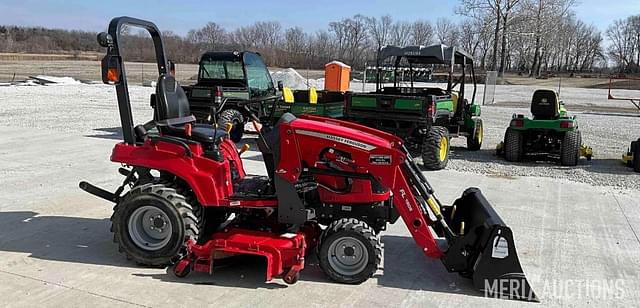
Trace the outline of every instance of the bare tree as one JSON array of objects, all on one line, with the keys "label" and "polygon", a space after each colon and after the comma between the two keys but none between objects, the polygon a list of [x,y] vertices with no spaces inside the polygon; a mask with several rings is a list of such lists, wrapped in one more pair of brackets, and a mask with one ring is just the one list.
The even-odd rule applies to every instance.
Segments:
[{"label": "bare tree", "polygon": [[368,30],[372,39],[376,43],[377,51],[380,51],[383,46],[387,44],[389,40],[392,23],[392,19],[390,15],[384,15],[379,20],[374,17],[370,17],[366,19],[367,21]]},{"label": "bare tree", "polygon": [[299,67],[304,66],[307,58],[307,50],[306,48],[308,43],[307,36],[304,32],[301,27],[288,28],[290,29],[285,30],[285,37],[284,48],[288,55],[285,60],[288,62],[287,66],[297,66]]},{"label": "bare tree", "polygon": [[421,20],[419,21],[415,21],[412,25],[411,31],[412,39],[412,44],[419,45],[430,45],[433,39],[434,33],[433,27],[431,25],[428,21]]},{"label": "bare tree", "polygon": [[216,50],[220,46],[226,44],[226,33],[225,29],[221,26],[214,22],[210,22],[200,29],[188,31],[187,39],[194,43],[199,43],[204,45],[205,49],[210,50]]},{"label": "bare tree", "polygon": [[391,41],[393,45],[400,46],[405,46],[410,44],[411,40],[412,25],[407,22],[397,22],[392,26],[391,37]]},{"label": "bare tree", "polygon": [[450,20],[446,18],[439,18],[436,23],[436,31],[437,40],[442,44],[455,45],[456,38],[457,32],[457,28],[455,24]]},{"label": "bare tree", "polygon": [[623,20],[617,20],[607,29],[606,34],[611,43],[608,50],[609,55],[621,72],[627,71],[630,72],[640,72],[640,15],[635,15]]}]

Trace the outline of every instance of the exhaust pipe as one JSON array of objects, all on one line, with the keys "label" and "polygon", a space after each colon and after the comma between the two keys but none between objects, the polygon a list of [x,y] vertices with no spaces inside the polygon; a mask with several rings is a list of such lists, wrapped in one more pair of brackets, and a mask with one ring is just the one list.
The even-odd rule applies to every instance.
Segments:
[{"label": "exhaust pipe", "polygon": [[453,206],[443,208],[443,216],[452,230],[460,230],[461,234],[454,239],[449,241],[449,246],[442,259],[449,272],[458,272],[464,277],[472,278],[474,287],[484,292],[485,296],[537,302],[539,301],[525,276],[518,258],[512,232],[477,188],[469,188],[455,201]]}]

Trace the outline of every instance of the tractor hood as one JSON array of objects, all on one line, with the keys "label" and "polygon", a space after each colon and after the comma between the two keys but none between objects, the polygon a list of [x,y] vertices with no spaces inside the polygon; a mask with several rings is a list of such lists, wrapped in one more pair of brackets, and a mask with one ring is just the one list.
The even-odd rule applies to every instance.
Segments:
[{"label": "tractor hood", "polygon": [[389,150],[400,145],[395,138],[385,138],[387,134],[381,135],[376,135],[350,127],[340,125],[341,120],[334,123],[328,122],[322,122],[301,118],[291,122],[291,127],[294,129],[296,134],[316,137],[344,144],[370,152],[379,149],[385,149]]}]

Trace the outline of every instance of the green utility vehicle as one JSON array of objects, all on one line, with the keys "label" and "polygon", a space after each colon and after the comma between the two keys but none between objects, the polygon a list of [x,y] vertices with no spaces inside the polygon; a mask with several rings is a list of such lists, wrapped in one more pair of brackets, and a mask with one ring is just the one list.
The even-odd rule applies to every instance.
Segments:
[{"label": "green utility vehicle", "polygon": [[503,143],[498,146],[498,154],[504,154],[507,161],[520,161],[527,155],[545,155],[558,157],[562,166],[576,166],[580,157],[585,156],[589,161],[593,154],[591,148],[582,145],[582,138],[576,117],[569,115],[557,92],[552,90],[538,90],[534,92],[531,107],[532,119],[521,114],[514,114],[505,134]]},{"label": "green utility vehicle", "polygon": [[[233,124],[230,136],[234,142],[238,142],[242,139],[245,124],[250,118],[249,112],[237,103],[248,100],[259,100],[263,98],[273,98],[277,92],[265,63],[258,53],[246,51],[242,52],[236,51],[229,51],[225,52],[208,52],[202,55],[199,64],[198,80],[194,86],[182,86],[188,97],[191,111],[199,122],[211,122],[214,118],[222,128],[228,123]],[[224,100],[216,100],[216,91],[224,93]],[[264,115],[265,110],[253,110],[255,114]]]},{"label": "green utility vehicle", "polygon": [[[441,45],[432,46],[409,46],[405,47],[387,46],[378,53],[376,84],[376,92],[360,94],[348,92],[345,99],[345,116],[350,120],[392,133],[404,139],[408,149],[413,155],[422,157],[424,167],[431,170],[438,170],[446,167],[450,150],[450,138],[464,136],[467,140],[467,148],[472,151],[480,150],[484,134],[480,105],[473,104],[476,93],[476,81],[472,56],[458,48]],[[430,73],[439,71],[447,73],[446,84],[441,86],[416,86],[414,77],[424,73],[424,68],[428,68]],[[388,66],[393,66],[393,86],[388,86],[384,81],[388,74]],[[467,81],[471,82],[473,90],[470,100],[467,99],[466,86]]]}]

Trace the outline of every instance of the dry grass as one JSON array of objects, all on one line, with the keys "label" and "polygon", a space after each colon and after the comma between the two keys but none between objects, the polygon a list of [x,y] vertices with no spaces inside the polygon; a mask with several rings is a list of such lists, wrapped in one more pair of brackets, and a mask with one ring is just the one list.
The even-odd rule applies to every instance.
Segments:
[{"label": "dry grass", "polygon": [[[40,75],[61,76],[68,76],[79,80],[96,81],[101,80],[101,74],[100,61],[96,60],[92,61],[82,60],[49,60],[0,60],[0,82],[8,82],[12,80],[24,80],[31,76]],[[125,67],[129,82],[133,84],[140,84],[144,81],[157,79],[157,71],[156,64],[152,63],[146,63],[126,62]],[[188,84],[188,80],[197,74],[197,65],[191,64],[177,64],[177,79]]]}]

